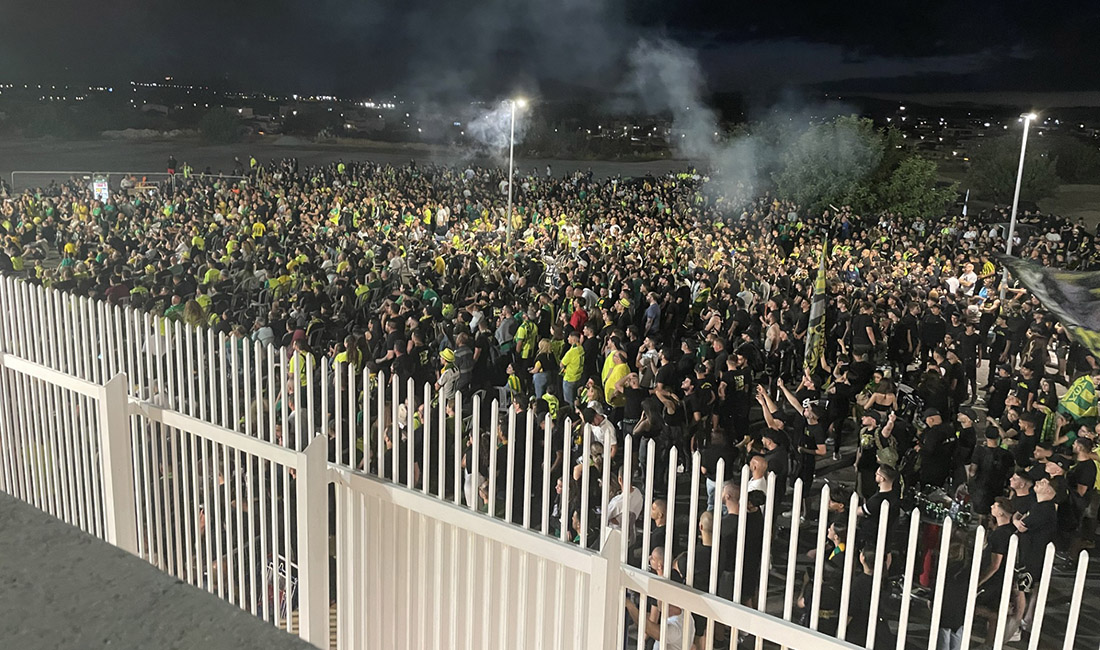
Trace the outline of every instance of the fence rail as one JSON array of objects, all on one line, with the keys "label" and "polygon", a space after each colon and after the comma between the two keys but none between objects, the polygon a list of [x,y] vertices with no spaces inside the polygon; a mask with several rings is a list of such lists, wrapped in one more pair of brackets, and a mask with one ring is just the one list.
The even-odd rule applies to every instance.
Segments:
[{"label": "fence rail", "polygon": [[[117,171],[90,171],[38,170],[15,170],[10,173],[12,191],[16,191],[16,176],[40,176],[52,179],[68,179],[75,176],[88,177],[103,176],[110,177],[152,177],[170,179],[173,175],[166,172],[136,171],[121,172]],[[225,174],[193,173],[189,176],[196,178],[213,178],[244,179],[248,177]],[[182,173],[177,171],[176,176],[182,179]]]},{"label": "fence rail", "polygon": [[[789,517],[782,516],[784,486],[769,475],[762,507],[749,501],[749,471],[717,465],[717,476],[704,476],[699,452],[658,459],[654,442],[627,436],[620,442],[626,471],[619,486],[609,445],[594,454],[597,431],[571,425],[520,411],[482,393],[441,400],[429,386],[370,373],[123,308],[5,278],[0,281],[0,328],[5,334],[0,362],[0,483],[5,491],[138,555],[185,581],[285,628],[296,611],[300,635],[318,645],[328,639],[328,603],[335,597],[337,647],[559,648],[644,647],[646,638],[697,629],[711,648],[745,635],[791,648],[895,647],[937,646],[945,608],[949,545],[961,534],[954,522],[922,523],[920,513],[879,511],[866,577],[855,552],[844,554],[841,567],[825,557],[831,486],[821,489],[817,522],[801,523],[811,501],[793,500]],[[1035,599],[1030,648],[1041,638],[1066,649],[1096,645],[1096,631],[1080,616],[1089,556],[1081,552],[1074,579],[1053,585],[1054,548],[1049,546]],[[986,535],[981,528],[967,535],[963,645],[1002,647],[1022,614],[1011,570],[992,588],[1002,593],[989,635],[976,603]],[[663,613],[655,629],[626,624],[625,598],[639,602],[644,620],[650,596]],[[856,549],[856,531],[867,528],[854,495],[845,506],[846,548]],[[711,528],[699,526],[712,484],[717,492]],[[649,512],[657,499],[666,503],[665,529],[657,530]],[[1014,566],[1019,544],[1014,536],[1005,563]],[[795,622],[796,611],[805,609],[807,626]],[[901,521],[888,536],[886,522],[896,516]],[[330,537],[335,568],[330,595]],[[669,582],[675,568],[687,585]]]}]

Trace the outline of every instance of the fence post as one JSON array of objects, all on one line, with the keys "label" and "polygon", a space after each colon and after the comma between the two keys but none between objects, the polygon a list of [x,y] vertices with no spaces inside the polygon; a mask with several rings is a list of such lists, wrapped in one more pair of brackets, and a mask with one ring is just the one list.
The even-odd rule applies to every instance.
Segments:
[{"label": "fence post", "polygon": [[621,646],[622,640],[617,638],[619,621],[625,614],[621,583],[620,547],[621,541],[619,537],[622,533],[616,529],[611,529],[604,540],[599,557],[594,557],[590,579],[590,604],[588,624],[588,648],[612,648]]},{"label": "fence post", "polygon": [[118,373],[101,387],[97,402],[100,450],[101,456],[106,541],[133,554],[138,555],[138,536],[132,450],[128,411],[128,381],[125,373]]},{"label": "fence post", "polygon": [[318,436],[311,441],[304,451],[297,454],[296,480],[298,493],[297,504],[298,539],[297,558],[299,576],[299,634],[302,639],[320,648],[329,648],[329,546],[328,523],[328,468],[327,464],[328,448],[326,436]]}]

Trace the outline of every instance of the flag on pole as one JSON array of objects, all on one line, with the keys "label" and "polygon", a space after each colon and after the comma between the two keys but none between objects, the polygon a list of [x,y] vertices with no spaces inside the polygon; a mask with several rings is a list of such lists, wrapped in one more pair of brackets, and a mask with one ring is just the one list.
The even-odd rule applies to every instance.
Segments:
[{"label": "flag on pole", "polygon": [[964,204],[962,208],[962,216],[966,218],[968,211],[968,202],[970,189],[969,188],[966,192],[964,200]]},{"label": "flag on pole", "polygon": [[1058,404],[1057,411],[1067,416],[1080,424],[1092,424],[1096,421],[1098,412],[1096,388],[1091,376],[1086,374],[1078,378],[1070,387]]},{"label": "flag on pole", "polygon": [[1075,338],[1100,360],[1100,271],[1084,272],[1073,272],[1049,268],[1018,258],[998,254],[998,259],[1003,262],[1025,288],[1038,298],[1045,308],[1049,310]]},{"label": "flag on pole", "polygon": [[814,285],[804,357],[805,368],[813,372],[818,366],[824,350],[825,330],[826,282],[826,252],[828,248],[827,240],[823,243],[818,273]]}]

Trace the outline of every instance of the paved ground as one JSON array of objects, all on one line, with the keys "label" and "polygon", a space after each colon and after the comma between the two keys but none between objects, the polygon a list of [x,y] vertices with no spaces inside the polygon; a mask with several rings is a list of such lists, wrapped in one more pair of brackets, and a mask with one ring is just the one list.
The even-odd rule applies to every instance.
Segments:
[{"label": "paved ground", "polygon": [[114,650],[177,649],[183,650],[306,649],[314,647],[211,595],[179,581],[134,556],[82,532],[6,494],[0,493],[0,604],[0,648],[27,650],[86,650],[109,648]]},{"label": "paved ground", "polygon": [[[209,166],[215,172],[231,173],[235,155],[245,161],[252,155],[262,162],[274,158],[297,157],[303,167],[338,160],[368,160],[400,165],[411,161],[457,164],[470,159],[466,151],[394,145],[364,146],[353,141],[345,144],[317,144],[273,136],[252,142],[229,145],[206,145],[194,140],[122,141],[99,140],[67,142],[43,140],[0,140],[0,176],[11,184],[13,171],[42,170],[71,171],[164,172],[169,155],[174,155],[180,163],[187,162],[198,172]],[[598,178],[616,175],[639,176],[648,173],[659,174],[686,168],[688,163],[681,161],[626,162],[604,161],[556,161],[518,159],[516,165],[523,171],[535,169],[543,175],[548,162],[554,174],[591,169]],[[15,174],[15,188],[20,189],[49,177]],[[477,159],[479,165],[507,165],[507,159]]]}]

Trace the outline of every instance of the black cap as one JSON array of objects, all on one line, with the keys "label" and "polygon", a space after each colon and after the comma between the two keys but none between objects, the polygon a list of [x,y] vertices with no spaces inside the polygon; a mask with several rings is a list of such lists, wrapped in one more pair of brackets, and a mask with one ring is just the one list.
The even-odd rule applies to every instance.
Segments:
[{"label": "black cap", "polygon": [[1055,455],[1050,457],[1047,462],[1052,463],[1060,467],[1064,471],[1068,471],[1072,465],[1072,461],[1068,458],[1064,456],[1060,455]]},{"label": "black cap", "polygon": [[973,422],[977,422],[978,418],[977,413],[971,408],[966,407],[959,410],[960,414],[964,415],[969,418]]},{"label": "black cap", "polygon": [[883,418],[882,414],[872,409],[868,409],[863,412],[862,417],[867,417],[873,419],[877,425],[881,425],[883,422]]},{"label": "black cap", "polygon": [[941,415],[940,411],[936,408],[930,407],[924,410],[922,414],[922,418],[925,419],[932,417],[939,416]]}]

